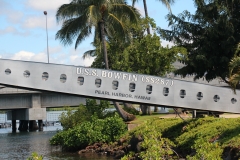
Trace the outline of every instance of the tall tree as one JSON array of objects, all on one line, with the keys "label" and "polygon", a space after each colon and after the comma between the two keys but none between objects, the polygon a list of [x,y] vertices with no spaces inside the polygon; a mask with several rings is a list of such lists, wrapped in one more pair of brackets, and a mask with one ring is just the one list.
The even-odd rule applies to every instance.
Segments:
[{"label": "tall tree", "polygon": [[171,30],[165,30],[159,29],[160,33],[164,39],[175,42],[177,45],[182,46],[186,48],[188,52],[188,56],[185,57],[182,62],[186,65],[175,73],[179,74],[184,77],[189,74],[196,76],[193,78],[198,79],[204,77],[208,81],[212,80],[219,77],[226,82],[228,82],[227,78],[229,73],[229,69],[228,65],[230,61],[234,55],[235,51],[235,47],[238,42],[240,42],[240,23],[239,19],[240,15],[240,1],[226,0],[225,1],[219,0],[194,0],[197,8],[195,14],[185,11],[178,16],[172,15],[173,14],[168,15],[169,26],[171,27]]},{"label": "tall tree", "polygon": [[[174,3],[176,1],[174,0],[157,0],[161,2],[171,11],[170,5]],[[143,0],[144,7],[145,17],[145,18],[149,18],[148,13],[147,4],[146,0]],[[134,6],[136,2],[140,1],[138,0],[132,0],[132,6]],[[150,34],[150,29],[148,26],[147,31],[147,33]]]},{"label": "tall tree", "polygon": [[132,23],[137,23],[138,19],[138,12],[132,7],[128,5],[125,0],[72,0],[69,4],[65,4],[60,7],[57,12],[56,17],[58,22],[63,22],[62,27],[56,34],[56,39],[60,39],[64,45],[68,45],[72,44],[74,39],[76,39],[75,46],[75,50],[81,42],[87,37],[92,34],[92,30],[94,30],[94,40],[99,39],[101,40],[105,63],[105,68],[109,70],[107,54],[106,41],[105,43],[106,35],[111,37],[111,34],[117,34],[119,38],[124,39],[126,35],[124,21],[128,20]]},{"label": "tall tree", "polygon": [[[137,24],[139,16],[140,15],[137,10],[127,4],[125,0],[72,0],[69,4],[65,4],[60,7],[57,12],[56,16],[57,22],[63,22],[62,27],[56,34],[56,39],[60,39],[64,45],[71,45],[76,38],[75,46],[75,50],[81,42],[87,37],[92,34],[93,29],[94,31],[94,42],[100,41],[102,45],[103,55],[104,55],[105,69],[109,69],[108,58],[106,43],[106,37],[116,36],[124,41],[126,38],[125,22],[129,21],[132,23]],[[123,118],[124,120],[128,120],[130,115],[125,114],[117,102],[113,102],[117,110]]]},{"label": "tall tree", "polygon": [[[109,63],[112,69],[136,73],[153,75],[158,76],[164,76],[173,70],[172,64],[177,60],[183,57],[183,54],[186,54],[186,50],[181,47],[175,47],[170,48],[161,46],[160,37],[155,33],[148,35],[144,34],[149,23],[154,30],[157,25],[150,19],[144,19],[140,21],[140,25],[131,27],[132,39],[131,44],[122,43],[115,39],[108,39],[108,50],[111,56],[109,56]],[[98,55],[95,59],[92,65],[94,67],[103,67],[102,62],[102,57]],[[147,105],[141,105],[141,109],[143,114],[147,114]]]}]

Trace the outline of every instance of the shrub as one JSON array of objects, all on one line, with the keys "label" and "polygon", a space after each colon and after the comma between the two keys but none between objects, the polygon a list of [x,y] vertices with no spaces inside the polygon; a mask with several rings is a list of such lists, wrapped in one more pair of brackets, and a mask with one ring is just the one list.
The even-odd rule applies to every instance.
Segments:
[{"label": "shrub", "polygon": [[39,155],[35,152],[33,152],[31,156],[32,157],[27,158],[27,160],[43,160],[43,156]]},{"label": "shrub", "polygon": [[67,107],[67,112],[63,112],[60,117],[59,120],[60,121],[62,125],[64,130],[66,130],[74,127],[85,121],[89,121],[91,120],[91,116],[94,115],[98,117],[99,118],[103,118],[107,116],[112,116],[110,115],[106,115],[104,112],[105,109],[110,107],[110,105],[108,101],[100,100],[100,104],[98,105],[96,100],[94,99],[86,99],[86,106],[85,106],[81,104],[78,108],[74,108],[74,110],[69,107]]},{"label": "shrub", "polygon": [[67,149],[70,150],[80,149],[97,142],[112,142],[116,140],[123,134],[127,131],[127,129],[126,125],[118,115],[113,116],[115,117],[109,117],[105,119],[97,119],[97,118],[93,116],[91,121],[86,121],[75,127],[74,128],[59,132],[50,139],[50,144],[55,145],[61,145]]}]

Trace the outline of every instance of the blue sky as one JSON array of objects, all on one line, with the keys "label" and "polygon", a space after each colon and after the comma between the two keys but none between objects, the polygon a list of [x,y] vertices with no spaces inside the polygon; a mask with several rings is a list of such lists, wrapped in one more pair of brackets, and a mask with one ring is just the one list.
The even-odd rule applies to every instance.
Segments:
[{"label": "blue sky", "polygon": [[[0,58],[32,61],[47,62],[47,53],[46,30],[46,17],[43,13],[44,10],[48,12],[47,18],[48,26],[48,39],[50,59],[50,63],[67,64],[74,65],[89,66],[92,62],[94,58],[82,60],[82,54],[86,51],[93,48],[90,43],[92,42],[92,37],[90,37],[80,45],[76,51],[74,48],[74,44],[70,46],[63,46],[59,40],[55,40],[55,34],[60,28],[62,24],[57,24],[55,16],[57,8],[64,3],[69,3],[71,0],[16,0],[12,1],[6,0],[0,0],[0,47]],[[155,20],[157,25],[163,28],[168,28],[168,23],[165,18],[169,11],[167,9],[162,3],[155,0],[147,0],[149,16]],[[193,0],[176,0],[176,3],[171,7],[174,14],[178,14],[185,10],[187,10],[194,13],[195,9],[193,2]],[[144,16],[144,10],[142,0],[141,0],[135,5]],[[129,5],[132,2],[129,0]],[[168,43],[163,41],[163,44]]]}]

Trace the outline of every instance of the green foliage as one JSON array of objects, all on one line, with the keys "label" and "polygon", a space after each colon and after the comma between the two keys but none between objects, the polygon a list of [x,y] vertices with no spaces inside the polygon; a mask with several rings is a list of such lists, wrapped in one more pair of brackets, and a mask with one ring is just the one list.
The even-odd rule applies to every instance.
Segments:
[{"label": "green foliage", "polygon": [[[79,44],[92,34],[92,31],[94,31],[94,42],[100,41],[104,41],[101,36],[103,33],[100,32],[104,29],[107,37],[111,37],[111,35],[117,35],[118,38],[124,39],[126,38],[125,23],[130,21],[132,23],[137,23],[140,14],[137,10],[126,4],[125,0],[112,1],[104,0],[100,1],[96,0],[84,0],[80,1],[73,0],[68,4],[64,4],[59,7],[56,14],[56,18],[58,22],[62,22],[62,26],[60,30],[56,33],[56,39],[59,39],[64,45],[68,45],[72,44],[74,40],[76,40],[75,45],[75,50]],[[101,28],[102,24],[104,28]]]},{"label": "green foliage", "polygon": [[128,143],[130,144],[132,137],[140,137],[144,140],[140,142],[142,149],[140,153],[134,153],[131,149],[131,153],[127,154],[124,158],[129,158],[139,156],[143,159],[175,159],[179,158],[179,155],[188,159],[196,160],[201,159],[219,159],[227,158],[223,156],[230,154],[235,154],[236,158],[240,158],[240,135],[239,137],[240,129],[239,125],[240,123],[240,118],[235,118],[229,119],[209,117],[194,119],[190,119],[186,121],[182,121],[181,119],[154,119],[147,121],[143,124],[131,131],[124,137],[128,139]]},{"label": "green foliage", "polygon": [[98,106],[96,99],[86,99],[86,106],[85,106],[81,104],[77,109],[75,108],[73,109],[69,107],[67,111],[68,112],[63,112],[60,117],[59,120],[60,121],[62,125],[64,130],[68,130],[66,129],[72,128],[85,121],[87,121],[91,120],[91,116],[94,115],[99,118],[103,118],[111,115],[106,115],[104,112],[105,109],[110,108],[110,105],[108,101],[100,100],[100,102]]},{"label": "green foliage", "polygon": [[229,74],[228,64],[235,54],[235,50],[236,46],[240,41],[240,34],[239,29],[240,23],[239,19],[240,13],[238,12],[240,8],[240,1],[226,0],[227,1],[217,0],[194,0],[195,5],[197,10],[196,10],[195,14],[185,11],[177,16],[170,13],[167,18],[168,19],[171,30],[163,30],[159,29],[160,34],[163,38],[187,49],[188,55],[183,57],[182,61],[185,65],[184,67],[176,71],[176,74],[179,74],[185,77],[187,74],[194,75],[196,80],[204,76],[207,81],[209,81],[219,77],[227,82],[227,78]]},{"label": "green foliage", "polygon": [[74,128],[59,132],[50,139],[50,144],[53,145],[61,145],[66,148],[69,149],[78,149],[86,147],[88,145],[98,142],[112,142],[116,140],[123,134],[127,131],[127,129],[126,125],[118,115],[113,116],[115,117],[110,117],[103,119],[97,119],[97,118],[93,116],[91,120],[92,121],[87,121],[83,122],[77,126],[74,127]]},{"label": "green foliage", "polygon": [[142,134],[144,140],[141,144],[144,150],[145,149],[142,153],[141,151],[140,157],[143,159],[171,159],[171,158],[174,153],[172,149],[171,149],[174,145],[174,143],[170,141],[170,140],[166,138],[162,138],[162,136],[161,132],[158,131],[158,128],[153,128],[157,126],[155,126],[151,127],[151,132],[143,132],[143,136]]},{"label": "green foliage", "polygon": [[134,108],[126,107],[124,105],[123,109],[127,112],[134,115],[139,115],[139,111]]},{"label": "green foliage", "polygon": [[39,153],[33,152],[31,156],[32,157],[27,158],[27,160],[43,160],[43,156],[39,155],[37,154]]},{"label": "green foliage", "polygon": [[198,139],[200,140],[197,140],[192,148],[192,149],[196,150],[196,154],[192,157],[191,156],[187,156],[187,159],[192,160],[205,160],[203,159],[212,160],[222,160],[222,156],[223,150],[221,146],[216,142],[217,143],[212,143],[208,141],[202,139]]},{"label": "green foliage", "polygon": [[[156,25],[153,19],[145,18],[140,21],[139,25],[132,25],[129,27],[129,31],[132,37],[131,43],[124,43],[120,41],[116,38],[112,38],[108,39],[108,43],[107,50],[108,48],[109,65],[111,69],[124,71],[137,73],[154,75],[161,76],[165,75],[168,72],[172,71],[173,69],[172,63],[176,61],[177,59],[182,58],[182,54],[186,54],[186,50],[181,47],[165,47],[161,46],[161,42],[159,37],[155,32],[151,35],[146,35],[145,32],[150,23],[153,30],[156,30]],[[98,53],[94,63],[93,61],[92,67],[100,68],[104,68],[103,61],[103,55]],[[96,51],[102,51],[97,48]]]},{"label": "green foliage", "polygon": [[70,108],[69,109],[67,112],[64,112],[60,115],[59,120],[61,122],[61,126],[62,125],[64,130],[66,130],[70,128],[72,128],[77,125],[85,121],[91,120],[90,119],[91,115],[88,111],[87,113],[87,109],[84,105],[80,105],[77,109],[78,110],[74,110]]},{"label": "green foliage", "polygon": [[109,101],[104,100],[100,100],[100,101],[99,105],[98,105],[96,100],[94,99],[86,99],[86,106],[87,112],[91,114],[91,115],[95,115],[99,118],[104,118],[105,115],[104,112],[106,109],[111,107]]}]

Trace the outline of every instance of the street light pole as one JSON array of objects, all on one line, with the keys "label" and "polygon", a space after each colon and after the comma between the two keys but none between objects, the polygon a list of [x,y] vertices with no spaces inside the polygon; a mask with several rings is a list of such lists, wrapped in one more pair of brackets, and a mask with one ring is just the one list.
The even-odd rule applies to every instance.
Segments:
[{"label": "street light pole", "polygon": [[49,55],[48,42],[48,36],[47,23],[47,11],[44,11],[44,15],[46,16],[46,28],[47,42],[47,50],[48,62],[49,64]]}]

